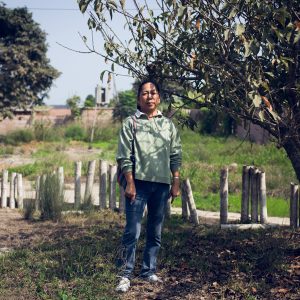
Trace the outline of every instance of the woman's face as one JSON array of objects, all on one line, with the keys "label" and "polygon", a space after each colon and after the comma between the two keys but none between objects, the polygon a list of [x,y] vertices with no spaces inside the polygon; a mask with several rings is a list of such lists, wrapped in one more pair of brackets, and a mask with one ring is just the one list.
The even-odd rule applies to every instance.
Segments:
[{"label": "woman's face", "polygon": [[154,84],[150,82],[143,84],[138,99],[138,104],[140,107],[141,112],[148,114],[155,112],[160,102],[160,96]]}]

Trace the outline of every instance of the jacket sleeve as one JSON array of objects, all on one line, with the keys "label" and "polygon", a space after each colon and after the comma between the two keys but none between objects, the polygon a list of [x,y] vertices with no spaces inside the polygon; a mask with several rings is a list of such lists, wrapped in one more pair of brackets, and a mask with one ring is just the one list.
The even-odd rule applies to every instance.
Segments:
[{"label": "jacket sleeve", "polygon": [[129,172],[133,170],[133,163],[130,158],[132,153],[132,147],[133,133],[132,126],[131,121],[130,123],[131,118],[126,118],[128,119],[125,119],[120,130],[118,144],[118,148],[116,158],[118,165],[120,166],[123,173]]},{"label": "jacket sleeve", "polygon": [[171,133],[170,138],[171,136],[170,151],[170,169],[173,173],[173,171],[177,171],[180,169],[182,161],[182,150],[180,137],[178,131],[173,123],[171,121]]}]

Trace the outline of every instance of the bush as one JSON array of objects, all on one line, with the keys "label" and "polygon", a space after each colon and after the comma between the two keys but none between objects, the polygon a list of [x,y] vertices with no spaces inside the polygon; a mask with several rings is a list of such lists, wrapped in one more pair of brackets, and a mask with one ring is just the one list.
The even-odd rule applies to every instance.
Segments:
[{"label": "bush", "polygon": [[34,201],[30,199],[31,200],[27,199],[27,201],[24,201],[24,208],[23,213],[24,219],[28,220],[32,220],[33,218],[33,217],[35,210],[35,205]]},{"label": "bush", "polygon": [[27,143],[31,142],[34,138],[34,136],[33,132],[29,129],[20,129],[22,130],[17,130],[9,133],[5,136],[3,142],[6,144],[13,145],[15,146],[21,143]]},{"label": "bush", "polygon": [[[106,141],[115,140],[118,135],[120,128],[119,130],[119,126],[112,126],[112,125],[108,127],[98,126],[96,126],[94,132],[94,136],[93,140],[94,142],[101,141]],[[93,128],[89,128],[88,130],[89,136],[92,129]]]},{"label": "bush", "polygon": [[85,130],[81,125],[77,124],[71,124],[73,125],[69,125],[65,130],[65,134],[64,132],[65,137],[69,139],[82,141],[83,140],[86,138],[86,134]]},{"label": "bush", "polygon": [[59,180],[57,174],[47,174],[45,180],[41,178],[40,184],[39,195],[39,205],[41,212],[41,219],[46,220],[50,219],[56,221],[60,219],[61,215],[64,197],[64,192],[59,187]]},{"label": "bush", "polygon": [[57,141],[61,140],[61,135],[59,129],[58,131],[58,127],[53,127],[52,123],[49,121],[38,121],[34,123],[34,135],[37,141],[48,141],[52,142],[53,141]]}]

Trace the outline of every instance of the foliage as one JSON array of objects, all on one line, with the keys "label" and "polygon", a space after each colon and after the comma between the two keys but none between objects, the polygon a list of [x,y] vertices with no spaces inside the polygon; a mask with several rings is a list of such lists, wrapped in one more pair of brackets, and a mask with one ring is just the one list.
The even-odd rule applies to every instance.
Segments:
[{"label": "foliage", "polygon": [[233,127],[234,121],[233,120],[228,114],[214,111],[214,110],[203,108],[200,111],[200,119],[197,123],[199,127],[200,132],[204,134],[215,134],[223,136],[228,136],[233,133]]},{"label": "foliage", "polygon": [[[136,10],[128,10],[125,1],[120,1],[120,7],[115,1],[93,0],[79,0],[79,8],[84,13],[90,3],[94,3],[94,10],[89,12],[88,25],[101,33],[104,39],[104,53],[98,51],[85,40],[86,46],[93,52],[99,53],[112,63],[110,72],[114,72],[114,64],[118,64],[127,69],[137,78],[145,76],[153,77],[161,83],[172,80],[185,89],[184,93],[165,90],[168,94],[180,96],[186,106],[195,105],[199,108],[206,107],[227,113],[232,116],[249,120],[267,130],[286,151],[300,181],[300,98],[299,54],[300,48],[299,0],[249,1],[240,0],[230,1],[224,0],[192,1],[172,0],[157,1],[155,9],[143,1],[134,1]],[[129,41],[124,41],[121,36],[113,35],[107,14],[112,18],[123,19],[132,37]]]},{"label": "foliage", "polygon": [[33,218],[35,210],[35,204],[33,200],[31,199],[26,199],[29,201],[24,201],[24,205],[23,214],[25,220],[33,220]]},{"label": "foliage", "polygon": [[61,138],[60,130],[58,130],[58,127],[54,127],[52,123],[50,121],[40,120],[42,121],[37,121],[34,123],[34,127],[33,127],[35,139],[38,141],[47,141],[51,142],[55,141],[59,141]]},{"label": "foliage", "polygon": [[75,140],[82,141],[86,138],[86,133],[84,128],[79,124],[75,124],[77,123],[69,125],[65,128],[65,134],[64,132],[65,137],[71,140]]},{"label": "foliage", "polygon": [[12,9],[6,8],[4,4],[0,1],[0,47],[1,51],[0,60],[0,114],[1,118],[11,116],[14,110],[19,108],[26,109],[36,104],[41,104],[52,84],[55,79],[59,76],[59,72],[51,66],[49,60],[46,56],[47,51],[46,34],[40,29],[39,24],[32,19],[32,14],[28,12],[27,8],[20,8]]},{"label": "foliage", "polygon": [[[179,216],[173,216],[165,222],[162,247],[158,259],[158,275],[164,278],[164,284],[155,285],[147,283],[134,276],[130,291],[122,297],[115,292],[117,277],[115,262],[118,255],[122,231],[124,227],[124,217],[117,214],[105,211],[83,216],[70,216],[58,224],[42,223],[41,229],[36,231],[39,238],[32,241],[29,247],[26,241],[14,251],[1,257],[0,262],[0,294],[3,299],[9,299],[13,295],[24,295],[28,299],[118,299],[126,297],[126,299],[179,299],[296,299],[300,292],[298,280],[299,250],[299,235],[293,230],[283,229],[256,231],[252,230],[236,232],[227,232],[214,226],[194,226],[183,222]],[[140,267],[145,236],[143,227],[137,253],[137,273]]]},{"label": "foliage", "polygon": [[68,105],[71,110],[71,117],[72,115],[73,119],[77,119],[79,116],[80,118],[81,110],[79,107],[80,102],[81,100],[79,96],[74,95],[66,100],[67,105]]},{"label": "foliage", "polygon": [[84,107],[87,108],[95,107],[95,97],[93,95],[89,94],[86,98],[84,102]]},{"label": "foliage", "polygon": [[113,118],[116,120],[121,121],[134,113],[136,109],[137,101],[135,93],[133,90],[126,90],[128,91],[123,91],[118,94],[118,100],[113,100],[116,102],[114,107],[113,114]]},{"label": "foliage", "polygon": [[9,133],[5,136],[4,136],[2,141],[6,144],[15,146],[20,144],[21,143],[28,143],[34,139],[34,135],[31,129],[21,129],[20,130],[16,130]]},{"label": "foliage", "polygon": [[43,175],[40,180],[39,199],[39,205],[41,212],[41,219],[46,220],[50,219],[55,221],[61,219],[61,214],[64,196],[63,191],[59,188],[60,184],[57,174],[47,174],[44,179]]}]

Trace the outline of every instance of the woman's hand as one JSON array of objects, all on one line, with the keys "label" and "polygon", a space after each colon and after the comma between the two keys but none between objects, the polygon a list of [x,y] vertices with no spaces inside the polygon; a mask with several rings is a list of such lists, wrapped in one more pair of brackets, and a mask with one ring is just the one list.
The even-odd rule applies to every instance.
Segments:
[{"label": "woman's hand", "polygon": [[130,199],[130,201],[132,204],[135,200],[136,194],[136,190],[134,181],[130,182],[128,182],[125,190],[125,196]]},{"label": "woman's hand", "polygon": [[128,173],[124,173],[126,180],[127,183],[125,191],[125,196],[130,199],[130,200],[132,204],[135,200],[136,195],[136,191],[134,179],[132,175],[132,172],[126,172]]},{"label": "woman's hand", "polygon": [[171,202],[173,202],[174,199],[180,195],[180,185],[179,178],[174,178],[172,183],[171,188],[170,194],[172,198]]}]

